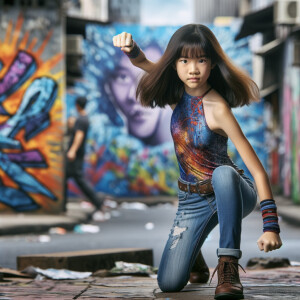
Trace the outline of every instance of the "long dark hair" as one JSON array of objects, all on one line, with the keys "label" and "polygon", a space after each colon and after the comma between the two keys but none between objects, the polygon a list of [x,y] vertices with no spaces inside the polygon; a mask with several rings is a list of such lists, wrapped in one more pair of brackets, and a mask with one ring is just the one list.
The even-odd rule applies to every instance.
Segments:
[{"label": "long dark hair", "polygon": [[141,104],[145,106],[155,107],[156,106],[163,107],[168,104],[170,105],[178,103],[184,91],[184,85],[178,76],[174,67],[176,60],[182,57],[198,57],[203,54],[209,58],[214,66],[208,79],[208,82],[228,103],[232,107],[247,105],[251,102],[259,100],[259,89],[253,80],[242,70],[233,64],[229,57],[225,53],[221,47],[215,36],[209,28],[200,24],[189,24],[180,28],[173,34],[163,55],[151,72],[144,75],[139,82],[136,93],[137,98],[140,97]]}]

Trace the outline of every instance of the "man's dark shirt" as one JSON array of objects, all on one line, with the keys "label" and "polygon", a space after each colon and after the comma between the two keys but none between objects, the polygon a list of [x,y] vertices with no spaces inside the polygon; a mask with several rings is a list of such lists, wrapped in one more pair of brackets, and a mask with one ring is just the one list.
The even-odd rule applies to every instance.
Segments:
[{"label": "man's dark shirt", "polygon": [[84,133],[84,137],[83,140],[76,153],[76,159],[79,160],[83,160],[85,152],[85,147],[87,134],[89,126],[89,121],[87,116],[79,116],[76,121],[73,129],[72,132],[68,149],[70,149],[73,143],[76,132],[78,130],[82,131]]}]

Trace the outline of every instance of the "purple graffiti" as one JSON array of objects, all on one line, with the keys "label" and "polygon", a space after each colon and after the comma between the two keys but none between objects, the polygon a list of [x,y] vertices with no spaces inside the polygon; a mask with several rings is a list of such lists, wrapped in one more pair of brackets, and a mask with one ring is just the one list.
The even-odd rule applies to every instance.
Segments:
[{"label": "purple graffiti", "polygon": [[11,161],[6,153],[0,152],[0,164],[1,168],[13,181],[17,183],[24,192],[29,193],[36,193],[44,195],[55,201],[57,200],[56,196],[43,184],[38,181],[34,176],[26,172],[20,165],[15,163]]},{"label": "purple graffiti", "polygon": [[[4,76],[0,81],[0,104],[10,95],[15,91],[20,88],[23,83],[32,76],[36,69],[36,63],[33,57],[28,53],[24,51],[19,51],[14,60],[8,69]],[[0,113],[5,112],[4,108],[0,105]]]},{"label": "purple graffiti", "polygon": [[47,165],[44,158],[38,150],[30,150],[32,151],[28,151],[20,153],[8,153],[7,155],[10,160],[11,161],[17,163],[23,167],[46,167]]}]

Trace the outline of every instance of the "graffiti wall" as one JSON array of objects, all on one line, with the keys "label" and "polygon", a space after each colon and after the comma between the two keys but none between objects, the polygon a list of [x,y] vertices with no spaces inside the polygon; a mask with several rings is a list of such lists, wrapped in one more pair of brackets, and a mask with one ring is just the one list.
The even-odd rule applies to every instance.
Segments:
[{"label": "graffiti wall", "polygon": [[284,84],[283,90],[282,111],[282,123],[283,129],[282,142],[284,151],[283,152],[283,157],[281,177],[282,178],[284,195],[292,198],[295,203],[300,203],[300,84],[299,86],[300,78],[300,70],[299,66],[293,66],[294,49],[293,45],[294,41],[292,37],[286,42],[285,57]]},{"label": "graffiti wall", "polygon": [[63,185],[63,174],[64,176],[62,149],[63,125],[63,108],[62,104],[64,84],[62,45],[62,27],[59,10],[28,9],[22,12],[12,8],[8,10],[1,9],[0,16],[0,153],[0,211],[23,212],[27,211],[46,212],[56,212],[60,210],[62,205]]},{"label": "graffiti wall", "polygon": [[[86,175],[97,191],[119,196],[166,195],[176,195],[177,188],[178,169],[173,144],[170,133],[170,120],[172,112],[170,108],[162,109],[157,108],[153,109],[142,107],[136,100],[135,93],[138,81],[142,74],[140,70],[132,65],[127,57],[117,48],[113,47],[112,42],[113,36],[124,31],[130,32],[136,41],[151,60],[155,61],[160,58],[171,36],[178,27],[172,26],[149,27],[144,26],[112,24],[103,26],[97,25],[88,25],[86,29],[86,39],[84,44],[85,60],[83,67],[83,79],[67,91],[67,116],[75,115],[74,101],[78,95],[85,95],[88,99],[87,108],[91,122],[86,163],[85,167]],[[266,161],[264,147],[264,133],[263,102],[235,110],[236,117],[265,165]],[[220,27],[210,26],[228,55],[239,65],[251,73],[251,54],[248,47],[248,39],[234,41],[236,31],[235,27]],[[229,143],[229,153],[240,167],[246,168],[233,146]],[[69,191],[73,194],[79,194],[78,188],[70,182]]]}]

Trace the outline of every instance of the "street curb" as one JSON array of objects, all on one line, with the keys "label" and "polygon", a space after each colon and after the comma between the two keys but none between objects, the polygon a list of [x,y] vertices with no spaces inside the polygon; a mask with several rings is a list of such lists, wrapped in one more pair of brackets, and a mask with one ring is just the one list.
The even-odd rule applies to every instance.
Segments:
[{"label": "street curb", "polygon": [[63,228],[67,230],[72,230],[78,224],[86,223],[90,220],[92,211],[91,209],[82,209],[79,203],[68,203],[68,211],[64,214],[57,215],[33,214],[20,213],[18,214],[5,214],[0,217],[0,236],[8,235],[27,234],[31,233],[36,234],[47,233],[51,227],[59,227]]},{"label": "street curb", "polygon": [[8,227],[10,226],[1,227],[0,230],[0,234],[1,236],[8,235],[13,235],[24,234],[33,233],[33,234],[37,233],[41,234],[42,233],[47,233],[51,227],[59,227],[63,228],[67,230],[73,230],[73,229],[79,222],[72,222],[68,223],[62,222],[61,223],[49,224],[43,224],[37,225],[33,224],[25,225],[19,225]]}]

